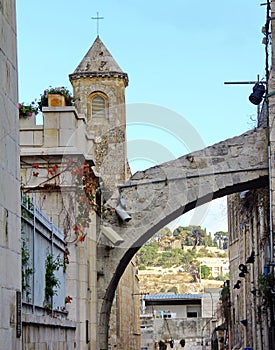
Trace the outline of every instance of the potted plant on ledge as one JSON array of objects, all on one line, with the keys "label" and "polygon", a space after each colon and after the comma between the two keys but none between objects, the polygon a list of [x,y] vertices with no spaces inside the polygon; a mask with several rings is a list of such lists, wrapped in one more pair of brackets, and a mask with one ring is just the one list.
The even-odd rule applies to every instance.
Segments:
[{"label": "potted plant on ledge", "polygon": [[24,102],[18,104],[19,116],[19,118],[23,118],[26,119],[33,116],[38,114],[38,107],[36,103],[34,102],[30,103],[32,104],[27,105],[26,106]]},{"label": "potted plant on ledge", "polygon": [[42,110],[42,107],[52,106],[57,107],[68,106],[72,106],[74,102],[74,98],[72,96],[71,92],[65,87],[49,87],[49,89],[44,90],[44,94],[41,94],[41,98],[39,103],[39,109]]}]

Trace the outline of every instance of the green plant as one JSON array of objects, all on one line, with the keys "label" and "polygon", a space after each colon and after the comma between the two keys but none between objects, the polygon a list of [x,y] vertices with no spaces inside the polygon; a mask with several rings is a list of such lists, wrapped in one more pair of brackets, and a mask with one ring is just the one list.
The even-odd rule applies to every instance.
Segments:
[{"label": "green plant", "polygon": [[65,98],[66,105],[69,106],[73,105],[74,101],[74,99],[70,91],[65,87],[51,87],[51,85],[48,89],[44,90],[43,94],[41,94],[40,101],[39,103],[38,101],[39,108],[41,111],[43,106],[48,106],[48,95],[51,94],[58,94],[64,96]]},{"label": "green plant", "polygon": [[263,274],[259,276],[258,281],[258,295],[263,298],[263,304],[267,305],[272,303],[275,285],[275,278],[272,272],[268,274]]},{"label": "green plant", "polygon": [[171,287],[170,290],[169,288],[167,292],[172,292],[170,293],[178,294],[178,288],[175,286]]},{"label": "green plant", "polygon": [[[50,182],[55,178],[59,177],[62,173],[69,172],[71,176],[72,185],[75,189],[75,198],[76,214],[74,222],[69,221],[64,232],[67,243],[74,243],[78,241],[83,242],[87,234],[87,230],[91,222],[90,215],[91,209],[96,211],[100,216],[100,207],[97,202],[98,198],[97,193],[98,183],[98,179],[92,170],[90,162],[83,163],[78,161],[75,162],[70,158],[64,168],[57,164],[48,164],[47,168],[48,176],[49,176],[47,180],[42,182],[43,186],[47,186],[48,191],[54,186],[56,186],[46,182]],[[39,169],[43,168],[41,164],[33,163],[33,169],[32,176],[39,177]],[[25,207],[29,207],[29,203],[30,199],[27,199],[23,198],[23,203]],[[23,187],[26,186],[22,184],[21,187],[24,194],[30,190]],[[65,263],[68,264],[68,252],[66,252],[64,259]],[[69,239],[70,235],[69,232],[74,233],[73,240]],[[27,215],[27,210],[24,209],[23,216]],[[39,184],[35,187],[31,189],[39,188],[41,184]]]},{"label": "green plant", "polygon": [[202,265],[200,268],[200,274],[202,279],[206,279],[210,276],[211,272],[211,269],[206,265]]},{"label": "green plant", "polygon": [[30,254],[26,239],[22,239],[21,254],[22,268],[21,272],[22,278],[22,292],[26,294],[27,301],[30,301],[30,277],[33,273],[33,269],[29,267],[30,261]]},{"label": "green plant", "polygon": [[46,304],[51,305],[51,298],[58,293],[57,292],[56,288],[60,287],[60,282],[58,278],[56,277],[55,272],[59,270],[59,268],[63,266],[63,262],[59,255],[55,258],[53,254],[51,253],[47,255],[45,263],[45,269],[46,267],[45,276],[45,300]]},{"label": "green plant", "polygon": [[28,105],[25,105],[24,102],[18,104],[19,113],[19,117],[22,118],[26,118],[30,117],[34,114],[37,115],[38,113],[38,107],[36,103],[34,102]]},{"label": "green plant", "polygon": [[215,278],[215,280],[220,281],[224,281],[228,278],[227,277],[221,274],[217,275]]}]

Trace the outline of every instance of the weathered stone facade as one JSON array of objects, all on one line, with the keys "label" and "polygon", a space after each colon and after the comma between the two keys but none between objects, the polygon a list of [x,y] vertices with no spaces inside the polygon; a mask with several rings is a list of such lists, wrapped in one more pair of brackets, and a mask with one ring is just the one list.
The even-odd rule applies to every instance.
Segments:
[{"label": "weathered stone facade", "polygon": [[[109,199],[103,218],[117,231],[124,241],[120,248],[115,248],[102,239],[95,252],[97,228],[95,219],[94,228],[87,237],[87,248],[76,248],[72,251],[70,269],[68,273],[68,285],[75,298],[75,306],[71,305],[70,314],[79,325],[75,334],[76,345],[84,349],[90,346],[108,349],[108,331],[110,312],[118,282],[131,259],[142,244],[167,223],[197,206],[218,197],[246,190],[254,190],[268,185],[271,191],[271,214],[274,210],[274,126],[275,96],[271,94],[275,91],[274,80],[274,59],[272,55],[272,68],[269,81],[269,135],[266,128],[259,128],[213,146],[136,174],[127,184],[119,187],[120,193],[126,200],[127,208],[133,219],[128,223],[120,222],[115,213],[118,197],[118,191],[110,198],[111,193],[124,178],[128,172],[125,154],[126,149],[124,141],[125,123],[123,119],[113,124],[112,114],[107,115],[112,124],[103,127],[104,132],[95,139],[96,151],[89,159],[96,159],[101,166],[98,172],[104,168],[106,155],[111,155],[106,159],[121,161],[122,167],[115,165],[113,169],[102,176],[106,192],[104,198]],[[16,337],[16,291],[20,291],[20,273],[19,172],[18,165],[17,80],[15,2],[11,0],[0,1],[0,18],[2,22],[0,63],[2,67],[1,92],[2,103],[0,104],[2,141],[1,182],[1,242],[0,246],[2,263],[1,284],[1,311],[6,317],[0,326],[1,336],[1,346],[5,349],[16,349],[21,347],[21,339]],[[92,112],[87,101],[94,98],[93,92],[97,93],[100,103],[115,103],[111,108],[117,108],[123,103],[124,89],[128,82],[127,75],[120,70],[110,57],[105,60],[100,58],[106,51],[96,51],[91,61],[88,54],[71,78],[75,93],[81,99],[75,103],[80,114],[78,118],[73,111],[69,111],[75,118],[84,124],[85,116]],[[53,110],[44,110],[53,124],[44,130],[37,126],[30,127],[27,136],[22,136],[22,141],[28,149],[33,142],[34,148],[26,152],[22,157],[39,157],[42,147],[47,158],[60,163],[61,147],[67,148],[79,141],[78,147],[87,146],[86,155],[92,153],[93,137],[92,133],[82,137],[82,127],[78,128],[75,134],[69,126],[67,134],[60,131],[61,120],[54,115],[62,111],[57,109]],[[271,215],[271,225],[268,229],[271,244],[267,248],[267,253],[260,243],[265,243],[267,227],[265,220],[267,209],[256,204],[252,209],[252,214],[242,213],[243,220],[249,219],[248,230],[251,226],[251,236],[245,232],[239,235],[241,246],[232,244],[231,260],[237,266],[237,254],[244,259],[253,247],[258,249],[258,253],[265,251],[265,256],[257,256],[258,261],[252,269],[254,281],[257,276],[256,270],[264,267],[266,261],[273,262],[273,229],[275,222],[274,215]],[[235,314],[234,320],[251,320],[250,330],[258,323],[257,314],[252,312],[253,303],[248,288],[234,292]],[[236,341],[240,342],[240,347],[247,344],[263,349],[268,346],[268,329],[273,330],[267,319],[261,325],[262,329],[254,333],[251,339],[249,332],[235,328]],[[56,196],[56,200],[49,194],[48,203],[40,198],[40,202],[51,217],[60,207],[61,197]],[[107,149],[105,132],[116,141]],[[90,343],[87,344],[86,320],[90,331]],[[57,342],[63,342],[66,337],[56,337],[57,346],[62,346]],[[100,90],[88,91],[87,85],[93,85]],[[259,198],[259,204],[265,198],[253,192],[253,197]],[[23,171],[23,179],[29,171],[26,167]],[[90,69],[94,60],[96,64],[96,70]],[[45,349],[45,342],[37,345]],[[103,80],[107,85],[105,91],[102,85]],[[99,124],[95,123],[94,128],[100,130]],[[99,316],[94,311],[98,304]],[[97,289],[97,296],[91,292]],[[245,303],[238,302],[244,297]],[[109,135],[108,130],[116,130]],[[53,220],[61,220],[58,215]],[[54,149],[57,142],[60,148]],[[275,343],[271,338],[269,345]],[[9,266],[9,275],[7,269],[2,267]],[[275,15],[273,7],[271,17]],[[108,83],[114,83],[113,89]],[[98,110],[96,103],[93,110]],[[238,222],[232,221],[234,227]],[[26,332],[30,330],[26,324]],[[112,144],[111,138],[107,144]],[[88,285],[88,275],[91,279]],[[240,247],[239,254],[236,247]],[[268,267],[272,270],[272,264]],[[270,183],[268,178],[269,169]]]},{"label": "weathered stone facade", "polygon": [[7,350],[21,349],[21,340],[20,335],[21,329],[20,318],[20,299],[15,299],[18,294],[20,298],[21,284],[21,257],[20,234],[20,188],[19,163],[18,101],[17,72],[16,31],[16,25],[15,0],[0,0],[0,21],[1,25],[0,44],[0,70],[1,74],[0,85],[0,147],[1,151],[0,160],[0,311],[1,315],[0,330],[0,348]]},{"label": "weathered stone facade", "polygon": [[[265,112],[258,116],[258,121],[260,125],[268,124],[267,143],[266,147],[268,155],[266,162],[268,166],[269,180],[267,185],[261,189],[242,192],[228,197],[229,248],[230,278],[230,302],[231,318],[229,322],[229,347],[240,349],[244,347],[250,347],[254,349],[274,349],[275,330],[273,318],[272,296],[271,291],[273,287],[268,284],[268,279],[274,275],[274,226],[275,222],[274,207],[274,133],[274,113],[275,109],[274,90],[275,86],[274,81],[274,41],[272,47],[272,64],[267,77],[267,98],[264,107]],[[265,30],[273,39],[275,34],[274,24],[267,19]],[[271,8],[267,11],[272,18],[275,14],[274,1],[271,1]],[[244,266],[248,269],[245,274],[240,273]],[[254,259],[250,259],[254,254]]]},{"label": "weathered stone facade", "polygon": [[[124,183],[127,178],[128,171],[128,167],[126,159],[126,122],[125,99],[125,88],[128,84],[128,78],[127,74],[123,72],[98,36],[89,50],[73,73],[69,77],[74,89],[75,105],[80,114],[87,116],[87,134],[94,138],[94,155],[95,169],[101,176],[103,180],[103,194],[104,198],[109,198],[116,189],[119,183]],[[93,111],[93,99],[98,96],[103,100],[104,104],[100,110]]]},{"label": "weathered stone facade", "polygon": [[[121,82],[112,70],[108,79],[99,72],[96,78],[87,77],[80,72],[81,64],[71,77],[74,87],[74,95],[76,99],[76,107],[43,107],[43,125],[36,125],[33,118],[20,119],[21,167],[21,176],[25,192],[32,195],[39,208],[51,218],[53,222],[64,230],[69,251],[69,263],[66,269],[66,279],[67,295],[71,296],[73,301],[67,307],[72,325],[67,321],[61,320],[58,325],[47,324],[43,320],[43,327],[38,322],[31,328],[28,314],[24,323],[24,331],[28,333],[24,349],[30,349],[36,333],[49,332],[54,336],[49,346],[57,347],[63,342],[57,334],[62,327],[65,338],[71,338],[74,332],[74,348],[79,349],[96,348],[98,343],[98,308],[101,302],[101,293],[95,293],[108,266],[98,268],[97,255],[101,254],[106,258],[114,245],[102,234],[101,227],[103,221],[100,215],[100,207],[115,189],[118,183],[124,183],[129,170],[126,160],[125,133],[126,122],[124,94],[127,75],[121,72]],[[139,327],[138,299],[134,295],[138,293],[138,279],[136,275],[136,268],[132,261],[124,273],[116,292],[116,299],[112,309],[110,343],[118,349],[138,349],[140,344]],[[77,205],[75,197],[75,186],[71,178],[70,171],[66,171],[69,162],[79,161],[88,162],[98,177],[96,190],[99,210],[90,214],[91,221],[84,243],[75,244],[77,239],[72,229],[72,222],[77,213]],[[100,57],[104,60],[105,55],[109,57],[109,63],[113,69],[117,66],[98,37],[88,53],[93,56],[94,49],[102,48]],[[93,107],[92,99],[96,96],[104,96],[107,102],[104,109],[95,117],[92,113],[92,108],[97,108],[98,100]],[[41,341],[35,340],[39,346],[44,346],[44,337]],[[53,169],[59,170],[54,174]]]},{"label": "weathered stone facade", "polygon": [[[96,294],[92,292],[96,287],[97,272],[96,261],[96,215],[91,212],[91,223],[83,244],[76,244],[77,238],[72,232],[73,221],[78,208],[75,202],[75,186],[70,181],[69,175],[70,171],[65,172],[69,160],[83,162],[91,158],[86,152],[87,142],[83,142],[85,138],[85,125],[86,121],[84,117],[79,117],[75,107],[46,107],[43,111],[44,124],[36,126],[33,117],[26,119],[20,119],[21,169],[22,184],[26,193],[32,196],[34,201],[44,213],[50,217],[55,224],[65,231],[67,244],[69,251],[69,263],[66,267],[66,295],[72,297],[73,302],[67,306],[69,313],[69,320],[57,320],[53,322],[43,316],[29,314],[26,308],[23,326],[24,340],[24,349],[30,349],[34,346],[48,346],[54,348],[61,346],[67,349],[86,349],[88,345],[96,347],[97,335],[96,336],[97,321],[95,316],[97,305]],[[56,175],[48,171],[55,166],[58,171]],[[45,334],[51,334],[51,339],[47,341]]]},{"label": "weathered stone facade", "polygon": [[[269,214],[269,197],[268,188],[257,190],[247,191],[228,196],[229,241],[230,242],[229,251],[230,281],[230,308],[231,312],[230,335],[229,343],[234,347],[239,348],[242,346],[258,349],[270,349],[268,330],[268,315],[266,311],[266,306],[259,290],[260,286],[259,279],[263,274],[270,259],[269,253],[270,249]],[[247,263],[247,260],[251,255],[253,251],[255,254],[255,263]],[[242,265],[246,266],[248,271],[242,278],[240,276]],[[239,321],[246,320],[247,325],[244,325]]]},{"label": "weathered stone facade", "polygon": [[[110,252],[108,259],[110,268],[105,273],[101,282],[100,289],[104,295],[101,313],[101,349],[105,349],[107,330],[105,326],[108,322],[107,317],[118,281],[124,269],[137,250],[156,232],[175,218],[199,205],[216,198],[247,189],[261,188],[268,183],[267,168],[267,128],[258,128],[244,134],[174,160],[135,174],[126,184],[120,187],[120,192],[127,204],[127,210],[132,217],[131,221],[126,223],[118,220],[115,210],[117,204],[118,192],[114,193],[113,197],[108,201],[104,217],[120,235],[124,241],[121,245]],[[106,264],[106,260],[99,260],[99,266]]]},{"label": "weathered stone facade", "polygon": [[136,274],[137,268],[133,259],[127,267],[121,279],[117,289],[112,308],[110,323],[109,341],[108,342],[109,347],[119,349],[124,349],[129,348],[134,350],[140,348],[140,307],[139,301],[140,297],[138,279],[138,275]]}]

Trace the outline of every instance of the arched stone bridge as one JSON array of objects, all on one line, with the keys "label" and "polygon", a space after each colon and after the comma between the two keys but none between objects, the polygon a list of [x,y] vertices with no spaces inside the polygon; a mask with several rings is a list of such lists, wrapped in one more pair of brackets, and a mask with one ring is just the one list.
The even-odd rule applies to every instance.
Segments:
[{"label": "arched stone bridge", "polygon": [[[221,142],[206,148],[181,157],[175,160],[138,172],[125,184],[120,186],[118,190],[108,202],[103,215],[104,220],[123,238],[124,242],[117,247],[108,250],[104,245],[98,247],[99,276],[98,280],[99,320],[99,346],[102,350],[107,348],[109,316],[115,291],[120,278],[131,259],[140,247],[160,229],[181,215],[198,206],[217,198],[245,190],[264,187],[268,184],[267,129],[263,128],[258,128],[241,135]],[[127,204],[127,211],[132,217],[131,221],[124,223],[119,220],[115,212],[119,196],[123,197]]]}]

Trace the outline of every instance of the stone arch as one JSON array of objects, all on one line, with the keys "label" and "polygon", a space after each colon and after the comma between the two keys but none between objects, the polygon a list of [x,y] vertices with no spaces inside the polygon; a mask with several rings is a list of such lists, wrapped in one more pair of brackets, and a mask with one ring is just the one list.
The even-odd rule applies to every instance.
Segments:
[{"label": "stone arch", "polygon": [[[108,253],[103,245],[98,247],[99,267],[105,273],[98,279],[98,296],[100,308],[99,323],[99,346],[101,350],[107,349],[109,317],[115,291],[120,278],[131,259],[141,246],[155,233],[164,226],[176,218],[194,208],[217,198],[245,190],[264,187],[268,185],[267,148],[267,129],[259,128],[230,139],[226,140],[214,145],[152,168],[134,174],[126,184],[119,186],[118,190],[108,202],[104,214],[104,219],[121,237],[124,241],[120,246],[113,249],[108,249]],[[116,215],[115,209],[121,196],[125,199],[127,206],[126,210],[132,216],[132,220],[127,223],[121,222]]]}]

